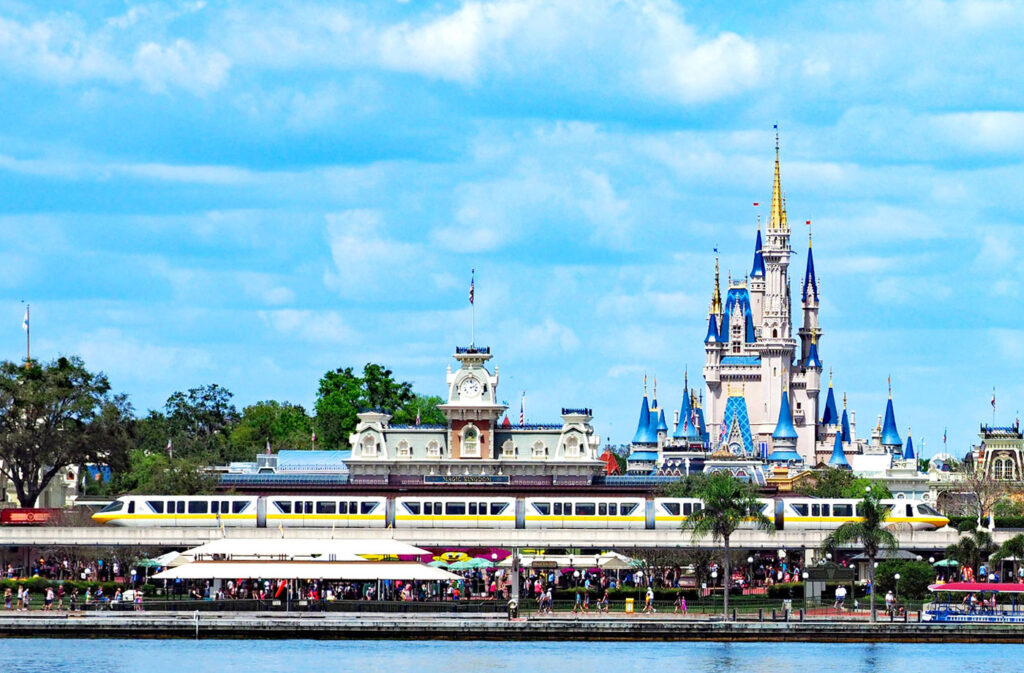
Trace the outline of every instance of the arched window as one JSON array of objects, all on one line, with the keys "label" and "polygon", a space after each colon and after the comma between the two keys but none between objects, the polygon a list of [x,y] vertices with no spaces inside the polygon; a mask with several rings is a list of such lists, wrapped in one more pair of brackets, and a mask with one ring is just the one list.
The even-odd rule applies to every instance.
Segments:
[{"label": "arched window", "polygon": [[533,458],[538,459],[544,459],[547,455],[547,448],[543,441],[539,440],[533,444],[532,449],[532,454]]},{"label": "arched window", "polygon": [[441,446],[439,442],[435,440],[431,440],[427,445],[427,453],[428,457],[433,458],[441,458]]},{"label": "arched window", "polygon": [[401,440],[397,446],[397,454],[399,458],[411,458],[411,448],[409,444],[406,440]]},{"label": "arched window", "polygon": [[773,338],[777,338],[778,336],[778,331],[777,329],[773,329],[772,332],[772,336]]},{"label": "arched window", "polygon": [[513,441],[510,439],[505,441],[502,445],[502,458],[515,458],[515,446]]},{"label": "arched window", "polygon": [[573,435],[566,439],[564,451],[566,457],[575,458],[580,456],[580,442],[577,436]]},{"label": "arched window", "polygon": [[463,431],[461,445],[461,455],[464,457],[480,457],[480,437],[479,432],[475,426],[467,426]]},{"label": "arched window", "polygon": [[371,457],[376,455],[376,439],[371,435],[367,434],[361,439],[362,453],[363,457]]},{"label": "arched window", "polygon": [[995,480],[1003,480],[1004,461],[1002,458],[998,458],[993,461],[993,475],[992,475]]}]

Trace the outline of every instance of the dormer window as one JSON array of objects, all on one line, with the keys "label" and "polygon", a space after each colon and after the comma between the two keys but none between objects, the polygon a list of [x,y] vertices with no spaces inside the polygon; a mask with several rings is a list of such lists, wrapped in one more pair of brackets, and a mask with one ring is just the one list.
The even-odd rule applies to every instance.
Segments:
[{"label": "dormer window", "polygon": [[467,426],[462,433],[461,448],[461,453],[463,457],[480,457],[480,437],[479,432],[475,426]]},{"label": "dormer window", "polygon": [[362,456],[367,457],[375,457],[377,452],[376,449],[377,447],[375,438],[371,435],[367,434],[361,439]]},{"label": "dormer window", "polygon": [[441,458],[441,446],[439,442],[435,440],[431,440],[427,445],[427,453],[428,457],[433,458]]},{"label": "dormer window", "polygon": [[502,445],[502,458],[515,458],[515,446],[513,441],[510,439],[505,441]]},{"label": "dormer window", "polygon": [[398,443],[397,448],[397,454],[399,458],[403,458],[407,459],[411,457],[411,448],[409,444],[406,440],[403,440]]},{"label": "dormer window", "polygon": [[565,456],[569,458],[577,458],[580,454],[580,442],[577,436],[573,435],[566,439],[564,451],[565,451]]},{"label": "dormer window", "polygon": [[532,454],[533,458],[538,459],[543,459],[547,457],[547,448],[543,441],[539,440],[533,444],[532,449]]}]

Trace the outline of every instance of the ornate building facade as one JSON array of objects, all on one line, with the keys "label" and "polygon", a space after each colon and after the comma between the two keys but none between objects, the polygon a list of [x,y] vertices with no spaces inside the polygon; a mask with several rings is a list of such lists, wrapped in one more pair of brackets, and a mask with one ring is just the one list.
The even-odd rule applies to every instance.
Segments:
[{"label": "ornate building facade", "polygon": [[585,408],[562,408],[562,424],[512,424],[504,414],[508,407],[497,398],[499,371],[490,372],[485,365],[492,358],[489,347],[458,347],[453,357],[461,364],[455,371],[449,365],[446,377],[447,401],[438,407],[446,415],[447,423],[439,426],[391,425],[389,413],[377,410],[360,413],[357,428],[349,439],[353,453],[347,462],[352,483],[403,485],[461,483],[475,483],[521,485],[589,485],[595,476],[605,473],[605,464],[599,457],[600,438],[593,429],[591,409]]}]

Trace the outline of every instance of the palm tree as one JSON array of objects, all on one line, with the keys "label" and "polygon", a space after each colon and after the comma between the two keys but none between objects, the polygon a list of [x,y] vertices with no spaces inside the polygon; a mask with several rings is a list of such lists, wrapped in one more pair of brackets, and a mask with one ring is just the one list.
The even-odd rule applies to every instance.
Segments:
[{"label": "palm tree", "polygon": [[1013,559],[1014,576],[1014,580],[1018,578],[1020,563],[1024,557],[1024,534],[1017,534],[1004,542],[991,558],[995,560]]},{"label": "palm tree", "polygon": [[985,556],[992,552],[995,546],[990,533],[986,530],[978,529],[966,533],[955,543],[947,547],[946,556],[959,562],[961,568],[970,566],[976,575],[979,567]]},{"label": "palm tree", "polygon": [[743,523],[749,523],[759,529],[770,531],[775,530],[772,521],[762,513],[763,503],[758,500],[753,486],[736,478],[725,472],[715,472],[698,486],[696,494],[703,502],[703,507],[696,511],[683,521],[682,528],[692,532],[693,537],[700,538],[710,534],[716,541],[720,539],[723,545],[724,595],[724,619],[729,620],[728,602],[731,573],[730,566],[730,537]]},{"label": "palm tree", "polygon": [[898,541],[894,534],[886,528],[885,518],[890,507],[881,505],[880,500],[869,490],[859,505],[860,520],[845,523],[828,535],[822,544],[824,549],[833,549],[841,545],[860,543],[868,560],[869,581],[871,586],[870,599],[870,618],[873,623],[876,619],[875,610],[875,561],[881,548],[892,550],[897,549]]}]

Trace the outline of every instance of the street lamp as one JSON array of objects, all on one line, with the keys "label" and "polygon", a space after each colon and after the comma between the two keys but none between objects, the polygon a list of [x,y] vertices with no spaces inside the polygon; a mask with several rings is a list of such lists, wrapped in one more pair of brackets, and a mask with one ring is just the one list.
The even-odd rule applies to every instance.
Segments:
[{"label": "street lamp", "polygon": [[753,584],[753,566],[754,560],[753,556],[747,556],[747,577],[748,587]]},{"label": "street lamp", "polygon": [[827,552],[825,556],[827,561],[831,561],[832,560],[832,556],[831,552]]},{"label": "street lamp", "polygon": [[894,610],[899,603],[898,596],[898,590],[900,578],[900,573],[895,573],[894,576],[895,583],[894,594]]},{"label": "street lamp", "polygon": [[935,559],[934,556],[930,556],[929,558],[929,562],[930,564],[934,564],[935,563]]}]

